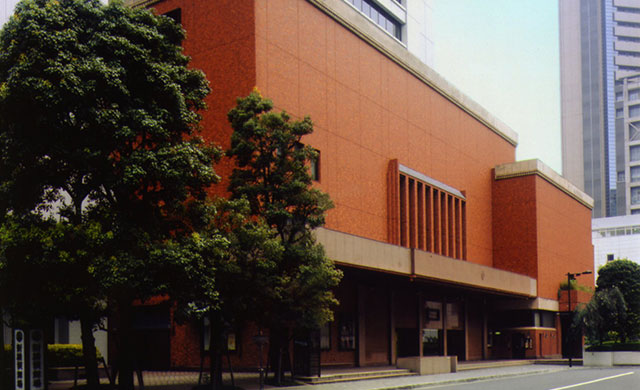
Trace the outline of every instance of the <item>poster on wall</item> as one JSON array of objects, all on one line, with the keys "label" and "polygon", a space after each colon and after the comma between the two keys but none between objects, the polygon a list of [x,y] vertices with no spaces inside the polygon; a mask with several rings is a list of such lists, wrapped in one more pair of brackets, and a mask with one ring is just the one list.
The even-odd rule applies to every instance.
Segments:
[{"label": "poster on wall", "polygon": [[343,314],[340,319],[339,324],[339,350],[355,350],[355,323],[354,319],[352,315]]}]

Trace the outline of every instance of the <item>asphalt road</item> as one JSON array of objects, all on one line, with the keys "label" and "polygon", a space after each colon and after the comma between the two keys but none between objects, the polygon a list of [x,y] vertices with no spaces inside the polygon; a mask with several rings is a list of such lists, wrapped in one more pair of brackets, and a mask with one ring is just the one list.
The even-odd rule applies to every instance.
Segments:
[{"label": "asphalt road", "polygon": [[425,389],[472,390],[566,390],[570,389],[583,390],[640,390],[640,367],[598,368],[585,368],[577,367],[572,369],[551,373],[537,374],[505,378],[478,381],[466,383],[458,383],[447,385],[423,387]]}]

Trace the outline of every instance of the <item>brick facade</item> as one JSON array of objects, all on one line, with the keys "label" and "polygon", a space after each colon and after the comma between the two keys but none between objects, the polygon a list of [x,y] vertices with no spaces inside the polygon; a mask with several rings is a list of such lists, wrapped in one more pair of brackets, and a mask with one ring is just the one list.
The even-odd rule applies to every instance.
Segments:
[{"label": "brick facade", "polygon": [[[330,195],[336,207],[328,212],[326,229],[356,237],[365,245],[371,242],[436,254],[448,265],[467,263],[483,267],[466,267],[475,279],[467,284],[451,280],[439,280],[418,274],[380,271],[385,264],[355,264],[340,258],[333,258],[345,272],[345,278],[335,293],[341,304],[336,309],[336,320],[330,324],[331,348],[322,352],[323,365],[360,365],[393,364],[398,356],[409,354],[456,354],[462,360],[511,358],[522,352],[527,357],[548,357],[561,355],[557,290],[565,272],[579,272],[592,267],[589,203],[563,187],[567,185],[537,171],[498,180],[494,168],[515,163],[515,137],[498,121],[420,64],[388,37],[376,38],[377,32],[347,22],[353,15],[343,18],[326,11],[327,3],[313,0],[228,0],[210,1],[164,0],[150,2],[159,14],[180,8],[182,23],[187,32],[184,51],[193,58],[192,66],[204,70],[213,88],[202,120],[203,137],[227,148],[231,131],[226,116],[238,97],[247,95],[255,87],[272,100],[277,110],[285,110],[294,117],[311,116],[315,131],[303,140],[321,152],[321,180],[314,185]],[[175,367],[198,367],[201,356],[201,331],[198,324],[175,325],[171,331],[171,365]],[[485,273],[501,270],[535,279],[533,296],[522,293],[523,289],[498,292],[500,285],[484,288]],[[259,353],[251,338],[258,331],[251,325],[237,333],[240,349],[230,357],[235,366],[256,367]],[[548,326],[508,326],[491,320],[505,312],[507,305],[525,316],[545,316]],[[230,163],[226,160],[216,169],[223,177],[231,171]],[[514,351],[513,341],[523,341],[523,350]],[[437,250],[435,233],[447,250]],[[594,286],[592,277],[579,280],[582,284]],[[225,181],[213,191],[224,193]],[[349,334],[353,334],[353,349],[349,343]]]}]

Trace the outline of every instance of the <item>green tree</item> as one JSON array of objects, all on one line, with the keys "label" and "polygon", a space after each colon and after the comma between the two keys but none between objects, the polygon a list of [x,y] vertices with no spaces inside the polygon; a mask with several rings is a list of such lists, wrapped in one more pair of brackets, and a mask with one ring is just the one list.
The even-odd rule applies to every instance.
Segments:
[{"label": "green tree", "polygon": [[[214,252],[202,253],[203,262],[198,262],[200,268],[191,268],[189,283],[186,283],[179,296],[175,296],[185,318],[207,318],[210,326],[209,353],[210,357],[210,371],[212,388],[222,388],[222,369],[223,355],[226,350],[226,335],[240,328],[262,310],[260,298],[265,290],[274,283],[276,269],[274,260],[280,257],[282,249],[279,241],[274,238],[273,230],[258,218],[254,218],[249,215],[248,202],[244,199],[229,200],[221,198],[211,205],[212,209],[207,215],[211,216],[207,228],[201,231],[202,238],[223,237],[225,241],[224,249]],[[215,296],[208,293],[212,290],[208,286],[215,286]]]},{"label": "green tree", "polygon": [[608,341],[613,331],[618,335],[622,334],[627,322],[627,307],[622,294],[618,288],[614,286],[608,289],[597,291],[589,302],[584,307],[577,310],[577,314],[574,320],[574,326],[582,330],[587,339],[589,344],[601,344],[605,341]]},{"label": "green tree", "polygon": [[[83,328],[82,334],[85,356],[90,358],[96,354],[93,337],[93,328],[105,313],[105,302],[97,292],[97,285],[87,276],[92,254],[97,254],[97,247],[110,238],[101,231],[98,223],[86,223],[75,225],[56,221],[52,218],[42,219],[37,214],[15,215],[6,216],[4,223],[0,227],[0,304],[10,311],[14,327],[33,326],[46,327],[56,315],[80,320]],[[94,375],[97,381],[97,365],[92,366],[89,361],[88,376]]]},{"label": "green tree", "polygon": [[618,288],[623,297],[627,308],[627,316],[626,320],[620,328],[620,338],[623,343],[630,339],[637,339],[640,334],[640,265],[632,261],[625,259],[620,259],[608,263],[598,270],[597,287],[595,292]]},{"label": "green tree", "polygon": [[[12,215],[8,216],[0,227],[0,304],[12,313],[13,327],[36,326],[44,327],[57,315],[63,315],[73,319],[81,319],[82,325],[94,325],[104,313],[104,301],[96,300],[94,294],[96,286],[88,282],[88,278],[78,278],[79,274],[83,273],[82,266],[87,264],[87,258],[92,246],[86,245],[91,239],[95,244],[103,240],[96,226],[73,226],[56,222],[51,218],[44,220],[32,214],[18,216]],[[85,352],[95,354],[93,338],[85,340]],[[73,280],[74,290],[68,290],[69,280]],[[93,336],[92,332],[83,332],[82,337]],[[92,366],[88,366],[90,374],[97,376],[97,367],[95,372],[91,373]]]},{"label": "green tree", "polygon": [[288,349],[292,328],[315,329],[333,318],[331,307],[337,303],[330,290],[339,283],[342,274],[325,255],[322,246],[316,243],[312,230],[324,224],[326,211],[333,206],[328,195],[312,187],[312,181],[308,168],[310,161],[318,157],[316,151],[310,147],[302,144],[302,137],[313,132],[312,121],[307,117],[299,121],[292,121],[286,112],[272,112],[273,104],[255,91],[248,96],[237,100],[237,106],[229,112],[228,117],[233,129],[230,148],[226,154],[235,159],[236,167],[232,172],[229,189],[234,199],[246,198],[249,202],[251,215],[262,218],[273,231],[282,248],[281,254],[274,260],[273,275],[260,296],[262,308],[256,319],[258,325],[269,328],[272,365],[276,374],[276,382],[280,383],[284,367],[282,360],[284,351]]},{"label": "green tree", "polygon": [[[171,292],[173,271],[186,269],[156,255],[168,248],[195,240],[193,233],[202,223],[207,187],[218,179],[211,166],[217,149],[204,144],[197,135],[199,115],[209,88],[202,72],[187,68],[189,59],[180,50],[184,32],[171,18],[154,15],[147,10],[126,8],[117,0],[104,7],[99,0],[23,0],[17,5],[15,14],[0,32],[0,217],[6,229],[23,229],[22,221],[33,219],[43,224],[37,244],[45,248],[52,243],[62,245],[33,256],[20,252],[5,251],[2,257],[2,290],[10,286],[5,282],[24,270],[21,265],[65,261],[74,266],[75,277],[60,285],[56,295],[62,302],[73,301],[62,297],[85,296],[88,302],[77,311],[81,317],[107,300],[118,313],[120,388],[133,389],[131,314],[133,301]],[[96,357],[94,351],[85,350],[91,386],[97,384],[91,368]],[[96,325],[88,318],[83,325],[83,341],[94,344],[90,330]],[[55,280],[63,268],[52,267],[45,276]],[[22,247],[21,240],[14,240],[9,246]]]}]

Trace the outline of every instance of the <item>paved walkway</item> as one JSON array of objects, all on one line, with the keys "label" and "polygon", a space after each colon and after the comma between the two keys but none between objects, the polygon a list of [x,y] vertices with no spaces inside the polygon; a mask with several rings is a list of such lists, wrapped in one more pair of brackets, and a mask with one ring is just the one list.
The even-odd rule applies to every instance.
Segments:
[{"label": "paved walkway", "polygon": [[[505,377],[553,372],[570,369],[565,365],[552,365],[528,364],[518,366],[483,368],[484,369],[469,370],[455,373],[419,376],[411,376],[355,381],[327,384],[293,386],[280,388],[286,390],[342,390],[346,389],[353,390],[390,390],[394,389],[403,390],[418,389],[438,385],[460,382],[468,382]],[[197,373],[159,372],[145,373],[145,389],[154,390],[191,390],[197,382]],[[236,386],[246,390],[259,390],[258,377],[256,373],[236,373],[234,377]],[[62,390],[71,389],[73,382],[56,382],[49,385],[49,390]],[[230,384],[230,378],[227,373],[225,377],[225,384]],[[274,389],[273,386],[265,385],[264,389]]]},{"label": "paved walkway", "polygon": [[[494,378],[536,374],[541,373],[558,371],[568,369],[568,366],[556,366],[534,365],[530,365],[490,368],[466,371],[454,373],[418,376],[411,376],[383,379],[366,380],[354,382],[348,382],[329,384],[314,385],[312,390],[341,390],[345,389],[354,390],[373,390],[371,389],[383,390],[401,389],[402,390],[413,389],[458,382],[469,382]],[[299,390],[301,389],[310,390],[309,386],[302,386],[290,387],[286,390]]]}]

